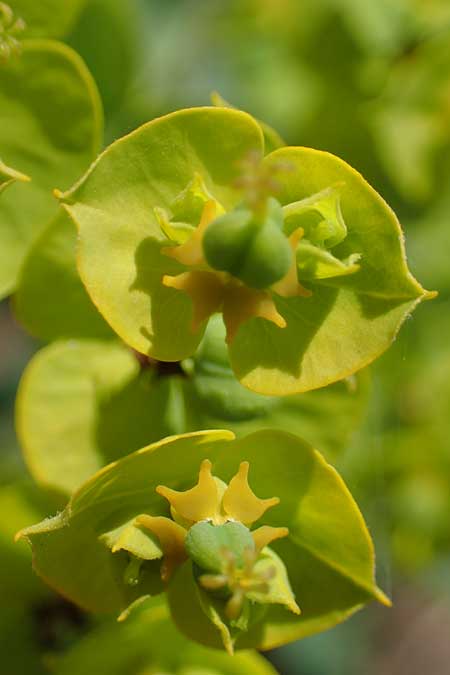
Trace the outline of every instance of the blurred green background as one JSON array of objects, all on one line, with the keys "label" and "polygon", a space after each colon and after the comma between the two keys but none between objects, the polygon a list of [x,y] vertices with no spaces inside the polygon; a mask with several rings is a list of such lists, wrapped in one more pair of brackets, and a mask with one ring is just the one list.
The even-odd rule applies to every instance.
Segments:
[{"label": "blurred green background", "polygon": [[[87,0],[80,5],[66,39],[84,58],[99,86],[105,110],[106,144],[153,117],[184,107],[209,104],[210,93],[216,89],[227,101],[275,127],[289,144],[310,146],[336,153],[358,169],[395,209],[405,230],[410,268],[426,288],[439,291],[439,298],[422,306],[406,324],[393,347],[372,368],[371,394],[364,419],[337,463],[367,520],[376,544],[379,584],[393,597],[393,609],[370,606],[340,627],[272,652],[269,656],[282,675],[423,675],[450,674],[450,389],[450,0]],[[0,535],[5,552],[0,568],[2,594],[14,571],[20,582],[11,592],[11,614],[0,625],[0,645],[21,655],[12,673],[40,673],[53,666],[57,656],[87,631],[92,620],[49,593],[31,575],[25,546],[18,555],[10,542],[16,526],[8,516],[17,510],[21,524],[27,513],[47,513],[30,486],[14,433],[13,408],[18,380],[32,353],[41,347],[18,326],[7,301],[0,306],[0,475],[3,528]],[[23,481],[21,496],[10,488],[16,480]]]}]

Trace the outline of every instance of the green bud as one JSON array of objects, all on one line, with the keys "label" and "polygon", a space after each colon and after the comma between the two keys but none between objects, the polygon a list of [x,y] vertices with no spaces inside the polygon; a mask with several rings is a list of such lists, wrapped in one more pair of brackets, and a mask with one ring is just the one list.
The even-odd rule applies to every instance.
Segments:
[{"label": "green bud", "polygon": [[281,207],[275,199],[269,199],[265,215],[258,215],[245,208],[239,208],[214,220],[206,230],[203,240],[204,255],[208,263],[212,268],[229,273],[252,288],[263,289],[268,287],[285,276],[292,262],[292,252],[288,241],[282,231],[283,214]]},{"label": "green bud", "polygon": [[191,527],[186,537],[185,546],[187,553],[197,567],[204,572],[221,574],[227,562],[227,555],[233,555],[237,566],[245,566],[245,550],[255,551],[255,545],[249,529],[239,522],[230,521],[222,525],[214,525],[208,521],[201,521]]}]

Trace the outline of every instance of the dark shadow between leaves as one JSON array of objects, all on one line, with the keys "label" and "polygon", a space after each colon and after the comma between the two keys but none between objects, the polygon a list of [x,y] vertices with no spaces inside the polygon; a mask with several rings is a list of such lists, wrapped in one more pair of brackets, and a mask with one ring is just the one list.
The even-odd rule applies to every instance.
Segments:
[{"label": "dark shadow between leaves", "polygon": [[101,464],[104,465],[159,440],[163,437],[173,433],[166,423],[169,387],[166,382],[162,381],[148,371],[139,373],[124,386],[110,395],[98,401],[95,435],[96,443],[99,451]]},{"label": "dark shadow between leaves", "polygon": [[277,299],[277,308],[286,320],[288,325],[284,328],[279,328],[272,323],[262,319],[254,319],[241,329],[230,349],[231,359],[240,378],[244,377],[258,367],[269,369],[276,369],[296,378],[300,377],[303,358],[312,340],[332,309],[338,295],[338,289],[316,286],[311,297],[303,298]]},{"label": "dark shadow between leaves", "polygon": [[406,299],[397,299],[380,298],[368,295],[369,294],[355,294],[359,303],[364,317],[370,320],[378,318],[401,306],[414,302],[414,298]]}]

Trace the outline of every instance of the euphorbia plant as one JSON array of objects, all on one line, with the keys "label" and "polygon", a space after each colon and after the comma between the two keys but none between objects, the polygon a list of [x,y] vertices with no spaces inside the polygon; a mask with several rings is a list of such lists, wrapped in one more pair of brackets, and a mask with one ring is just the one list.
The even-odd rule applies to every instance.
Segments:
[{"label": "euphorbia plant", "polygon": [[157,359],[172,361],[188,357],[196,350],[209,316],[220,310],[227,325],[230,357],[235,374],[245,386],[262,393],[280,395],[314,389],[350,375],[379,356],[391,343],[404,319],[427,294],[407,270],[401,229],[395,215],[379,195],[345,162],[327,153],[305,148],[283,147],[264,157],[263,135],[257,122],[244,112],[223,108],[202,108],[179,111],[151,122],[110,146],[72,189],[58,196],[79,230],[79,267],[82,279],[96,306],[122,339],[137,350]]},{"label": "euphorbia plant", "polygon": [[[376,584],[373,545],[360,511],[339,475],[313,446],[293,433],[323,442],[327,458],[347,440],[360,411],[354,392],[365,378],[355,374],[389,347],[406,316],[428,295],[407,269],[401,228],[391,209],[358,172],[332,154],[307,148],[285,147],[275,131],[217,98],[218,106],[182,110],[147,123],[107,148],[80,178],[95,153],[102,129],[97,89],[73,50],[46,39],[17,39],[23,24],[0,3],[5,66],[0,72],[2,116],[16,133],[0,132],[0,189],[15,181],[32,180],[1,195],[0,212],[5,261],[0,282],[0,292],[11,292],[18,281],[17,313],[40,338],[65,340],[42,350],[25,373],[17,406],[19,433],[36,481],[71,498],[63,512],[19,532],[33,547],[35,569],[49,584],[88,611],[118,613],[123,620],[154,595],[166,599],[172,618],[187,638],[228,652],[249,647],[267,649],[325,629],[346,618],[371,599],[390,604]],[[336,400],[350,413],[339,432],[335,431]],[[17,129],[27,128],[35,153],[24,152]],[[44,15],[24,0],[27,19]],[[44,313],[38,305],[49,293],[55,300]],[[336,383],[323,397],[309,391]],[[52,308],[67,304],[65,320]],[[57,34],[60,16],[55,10],[55,25],[48,35]],[[36,21],[30,35],[41,35],[40,20]],[[210,427],[229,427],[229,431],[195,431]]]},{"label": "euphorbia plant", "polygon": [[187,636],[204,644],[228,649],[254,647],[266,649],[327,628],[344,619],[372,598],[388,605],[387,597],[375,585],[373,546],[361,514],[339,475],[311,446],[286,432],[262,431],[238,440],[228,431],[210,431],[169,438],[134,453],[101,470],[75,492],[63,513],[20,532],[18,536],[27,538],[33,548],[35,570],[63,594],[89,610],[122,612],[122,619],[144,598],[167,591],[173,619]]}]

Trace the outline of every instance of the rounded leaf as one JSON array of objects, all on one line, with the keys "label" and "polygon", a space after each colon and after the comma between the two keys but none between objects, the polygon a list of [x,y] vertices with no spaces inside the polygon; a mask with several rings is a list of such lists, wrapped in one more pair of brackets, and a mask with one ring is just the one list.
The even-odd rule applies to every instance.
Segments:
[{"label": "rounded leaf", "polygon": [[271,153],[264,161],[270,163],[287,162],[292,168],[286,173],[277,197],[283,205],[298,201],[340,183],[341,210],[348,230],[346,238],[333,249],[333,255],[345,258],[355,253],[360,254],[359,270],[352,274],[310,281],[306,284],[312,292],[310,297],[275,298],[276,306],[288,325],[282,328],[256,317],[244,323],[230,346],[230,360],[236,375],[245,386],[260,393],[278,395],[307,391],[347,377],[370,363],[389,347],[406,317],[427,294],[407,269],[402,233],[394,213],[362,176],[342,160],[326,152],[304,148],[284,148]]},{"label": "rounded leaf", "polygon": [[191,332],[192,304],[187,294],[162,286],[162,275],[177,273],[182,266],[160,251],[166,244],[154,212],[155,207],[167,209],[198,173],[202,176],[208,190],[227,208],[234,206],[237,196],[231,185],[238,171],[236,162],[248,153],[262,148],[262,133],[256,122],[246,113],[220,108],[198,108],[179,111],[152,121],[111,145],[97,160],[83,179],[71,190],[62,195],[63,204],[75,221],[79,232],[79,270],[88,291],[95,304],[120,337],[138,351],[162,360],[174,361],[193,354],[202,334]]},{"label": "rounded leaf", "polygon": [[178,392],[179,378],[162,378],[161,382],[152,371],[141,371],[139,363],[131,351],[116,343],[104,341],[73,341],[57,342],[41,350],[32,360],[25,371],[19,389],[16,410],[17,431],[29,469],[38,483],[68,495],[91,475],[112,460],[138,448],[148,441],[155,441],[176,430],[171,422],[171,415],[181,396]]}]

